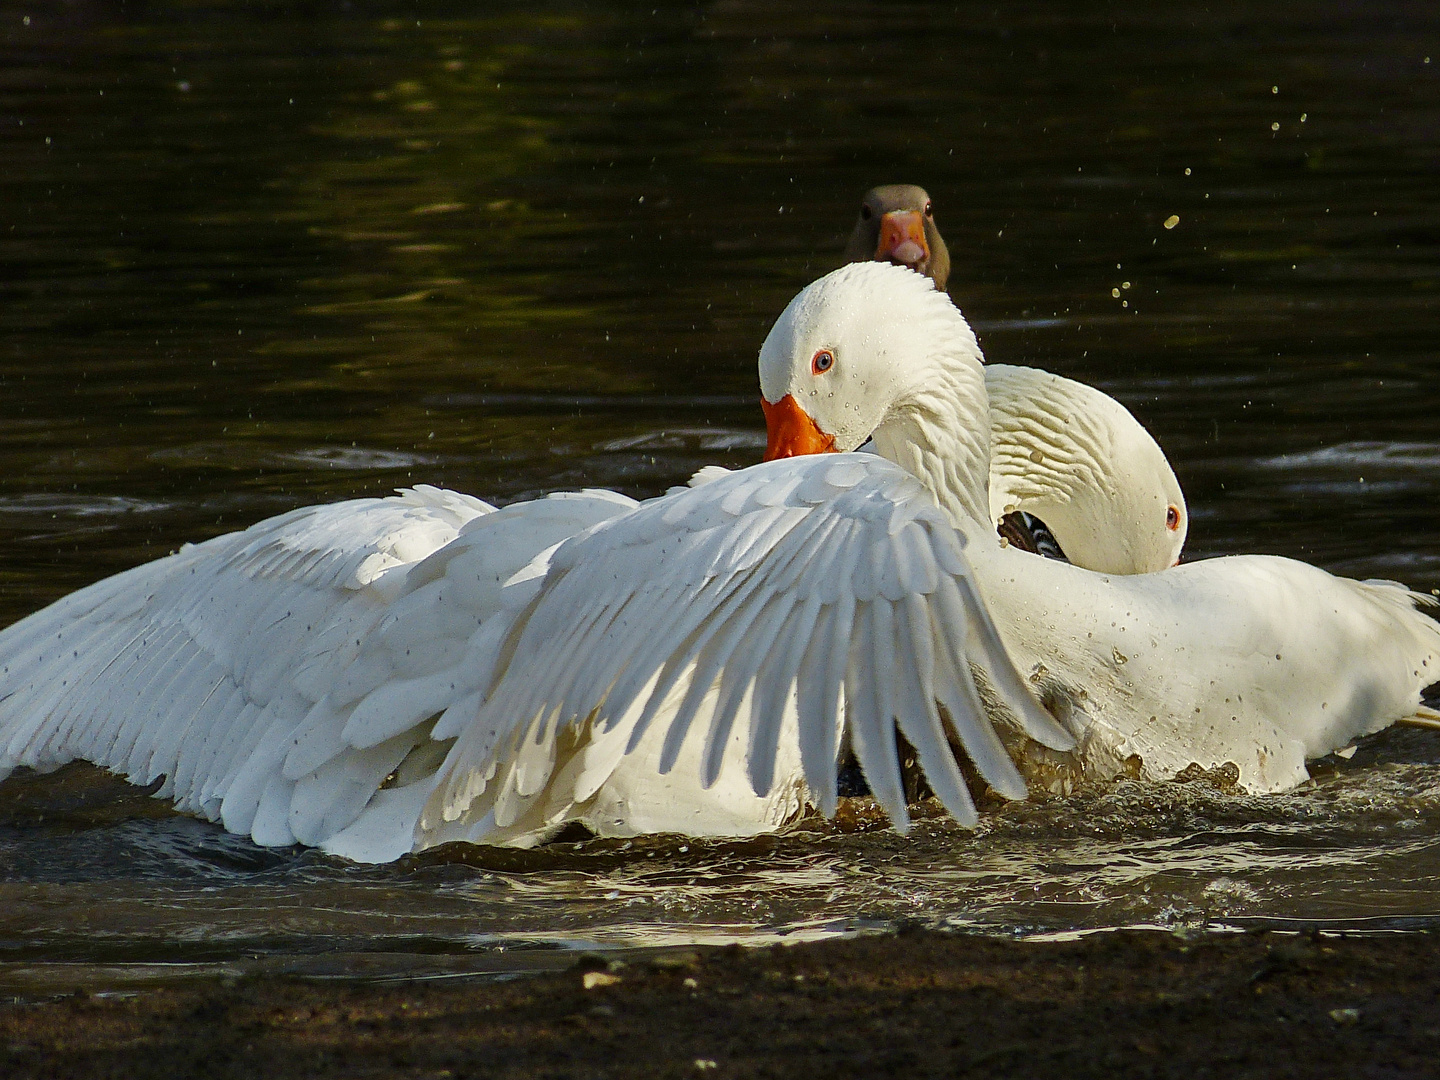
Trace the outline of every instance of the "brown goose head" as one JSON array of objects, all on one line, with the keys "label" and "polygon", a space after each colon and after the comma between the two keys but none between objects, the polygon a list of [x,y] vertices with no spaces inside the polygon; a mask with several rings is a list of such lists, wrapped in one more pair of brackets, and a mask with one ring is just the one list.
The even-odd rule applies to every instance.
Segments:
[{"label": "brown goose head", "polygon": [[845,251],[846,262],[871,261],[889,262],[910,267],[932,278],[938,290],[945,291],[950,267],[948,251],[934,221],[932,204],[927,191],[915,185],[894,184],[877,186],[866,193],[854,228]]}]

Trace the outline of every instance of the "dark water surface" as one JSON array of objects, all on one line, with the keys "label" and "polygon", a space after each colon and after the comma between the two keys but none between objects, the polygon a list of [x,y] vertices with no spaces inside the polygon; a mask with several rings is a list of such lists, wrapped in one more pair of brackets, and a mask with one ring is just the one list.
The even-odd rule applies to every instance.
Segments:
[{"label": "dark water surface", "polygon": [[[1130,405],[1169,452],[1192,506],[1191,556],[1259,550],[1305,558],[1338,572],[1440,586],[1440,11],[1434,4],[984,5],[483,5],[201,2],[106,3],[0,4],[0,618],[6,623],[102,575],[292,507],[427,481],[503,501],[582,484],[651,496],[706,463],[749,464],[764,446],[753,359],[767,326],[799,286],[834,266],[863,189],[896,179],[927,185],[955,259],[951,287],[994,361],[1034,363],[1097,384]],[[1241,926],[1272,919],[1396,930],[1440,921],[1440,734],[1383,734],[1287,797],[1243,798],[1190,785],[1134,786],[998,810],[972,835],[932,818],[910,836],[826,828],[732,846],[662,839],[357,867],[302,851],[269,852],[183,817],[84,767],[0,786],[0,990],[111,986],[188,972],[278,967],[347,975],[509,969],[557,960],[556,948],[807,937],[909,919],[981,930],[1056,932],[1129,924]]]}]

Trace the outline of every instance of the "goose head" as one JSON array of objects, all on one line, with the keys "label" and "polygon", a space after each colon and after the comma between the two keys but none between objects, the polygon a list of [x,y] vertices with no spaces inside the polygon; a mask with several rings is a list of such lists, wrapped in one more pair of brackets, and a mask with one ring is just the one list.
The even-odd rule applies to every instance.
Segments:
[{"label": "goose head", "polygon": [[932,279],[936,289],[944,292],[950,269],[950,258],[944,241],[935,223],[931,198],[923,188],[907,183],[876,186],[865,194],[844,255],[847,262],[878,261],[909,267]]},{"label": "goose head", "polygon": [[958,525],[962,520],[988,521],[990,414],[980,351],[973,332],[947,295],[936,290],[929,278],[906,268],[879,262],[857,262],[845,266],[808,285],[788,305],[763,343],[758,364],[768,434],[766,459],[827,451],[851,451],[872,438],[877,452],[919,478]]},{"label": "goose head", "polygon": [[986,370],[993,428],[990,506],[993,521],[1018,508],[1043,520],[1073,563],[1104,573],[1127,574],[1161,571],[1177,563],[1188,531],[1188,510],[1178,481],[1158,443],[1122,404],[1095,388],[1034,368],[993,365]]}]

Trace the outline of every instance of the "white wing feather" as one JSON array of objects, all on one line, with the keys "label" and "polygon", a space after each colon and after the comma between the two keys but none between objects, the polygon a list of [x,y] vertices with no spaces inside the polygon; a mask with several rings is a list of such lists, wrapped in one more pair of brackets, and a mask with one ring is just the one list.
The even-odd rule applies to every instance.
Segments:
[{"label": "white wing feather", "polygon": [[976,816],[948,742],[952,732],[993,787],[1018,797],[1025,787],[991,728],[969,676],[969,662],[981,663],[1024,723],[1052,746],[1066,742],[1012,669],[974,589],[960,535],[912,478],[877,456],[798,459],[722,475],[644,506],[609,492],[570,493],[494,511],[478,500],[433,489],[296,511],[93,585],[0,633],[0,769],[91,760],[145,784],[164,776],[161,794],[262,844],[315,843],[355,858],[381,861],[450,836],[504,840],[553,822],[598,791],[656,722],[655,768],[667,773],[692,737],[703,750],[685,756],[688,784],[708,789],[735,756],[758,796],[775,786],[777,756],[800,765],[824,812],[835,812],[835,764],[846,726],[876,793],[901,829],[907,823],[895,749],[897,724],[947,807],[963,822]]},{"label": "white wing feather", "polygon": [[[936,507],[921,485],[897,466],[871,454],[785,459],[682,488],[564,542],[551,556],[544,577],[525,582],[504,622],[492,689],[472,711],[451,711],[433,734],[458,737],[420,820],[417,845],[460,837],[480,839],[523,821],[542,828],[597,788],[597,758],[575,767],[587,741],[613,746],[612,731],[637,746],[653,722],[665,728],[659,772],[668,772],[687,737],[704,739],[697,784],[709,785],[739,745],[755,793],[771,789],[784,710],[797,708],[804,775],[827,815],[835,810],[836,761],[845,723],[872,788],[898,828],[908,825],[896,753],[897,721],[947,809],[963,823],[977,820],[935,700],[943,701],[956,736],[989,782],[1007,795],[1024,795],[1024,782],[999,744],[969,677],[969,661],[984,666],[1014,712],[1051,745],[1070,746],[1070,739],[1033,699],[1007,657],[970,578],[964,537]],[[743,739],[730,738],[736,722],[750,725]]]},{"label": "white wing feather", "polygon": [[[144,784],[165,776],[159,795],[263,844],[323,843],[344,832],[347,855],[382,860],[407,851],[417,797],[376,790],[410,756],[424,753],[431,719],[474,694],[493,666],[493,646],[480,627],[505,601],[501,586],[540,551],[607,517],[630,511],[635,501],[605,492],[581,492],[495,510],[468,495],[419,487],[392,497],[305,508],[181,551],[78,592],[0,632],[0,775],[19,765],[46,770],[76,759],[90,760]],[[443,744],[419,777],[424,791],[443,754]]]}]

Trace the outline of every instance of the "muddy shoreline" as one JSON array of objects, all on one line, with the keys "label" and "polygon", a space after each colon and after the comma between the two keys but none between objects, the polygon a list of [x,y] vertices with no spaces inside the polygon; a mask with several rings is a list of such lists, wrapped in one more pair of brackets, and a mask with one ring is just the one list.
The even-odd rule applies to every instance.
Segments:
[{"label": "muddy shoreline", "polygon": [[1017,941],[916,931],[762,949],[712,948],[668,952],[622,965],[591,954],[565,970],[518,978],[380,982],[304,980],[274,975],[201,981],[129,995],[68,997],[0,1004],[0,1075],[8,1077],[493,1077],[897,1076],[1432,1077],[1440,1060],[1440,934],[1322,935],[1259,933],[1186,937],[1160,932],[1120,931],[1060,942]]}]

